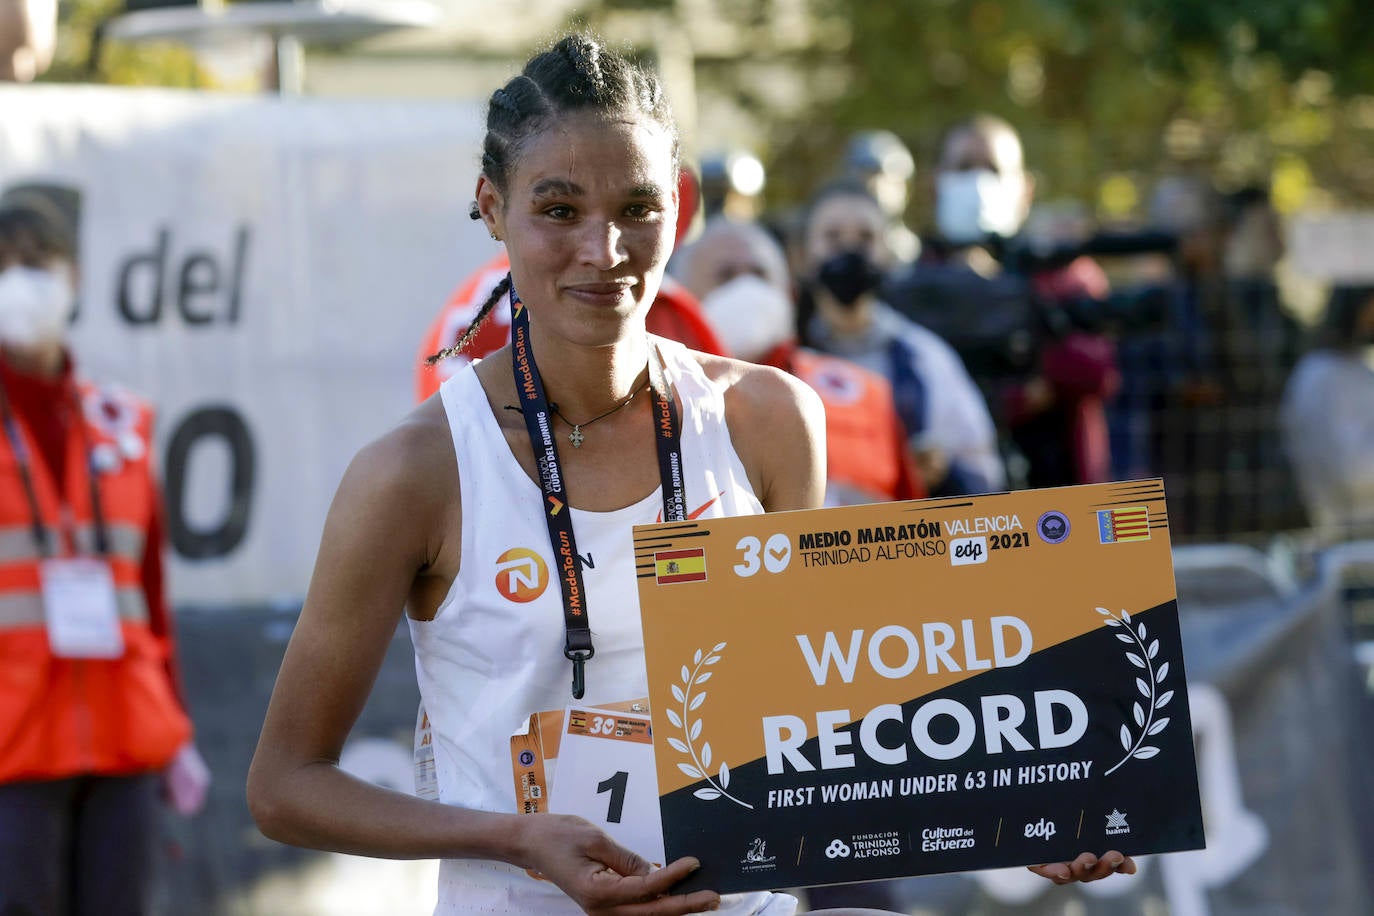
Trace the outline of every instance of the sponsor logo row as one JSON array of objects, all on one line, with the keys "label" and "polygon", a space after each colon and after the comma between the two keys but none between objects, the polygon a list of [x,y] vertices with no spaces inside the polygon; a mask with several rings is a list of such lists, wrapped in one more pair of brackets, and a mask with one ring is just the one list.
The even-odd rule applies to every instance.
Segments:
[{"label": "sponsor logo row", "polygon": [[[980,836],[973,827],[965,825],[924,827],[919,833],[890,831],[832,836],[823,849],[824,857],[833,860],[847,860],[897,856],[907,852],[929,853],[975,849],[980,842],[987,843],[986,833]],[[775,870],[777,857],[768,852],[768,837],[754,837],[740,860],[740,870],[744,872]],[[1027,839],[1049,841],[1060,832],[1060,825],[1050,818],[1045,817],[1014,827]],[[1115,808],[1105,815],[1105,835],[1114,836],[1131,833],[1126,813]]]}]

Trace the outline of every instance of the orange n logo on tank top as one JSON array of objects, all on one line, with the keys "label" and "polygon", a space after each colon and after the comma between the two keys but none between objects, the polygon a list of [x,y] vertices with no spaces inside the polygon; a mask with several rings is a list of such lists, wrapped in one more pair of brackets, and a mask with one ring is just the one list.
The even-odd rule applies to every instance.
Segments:
[{"label": "orange n logo on tank top", "polygon": [[526,603],[537,599],[545,590],[549,581],[547,566],[542,557],[533,550],[518,547],[507,550],[498,557],[496,565],[495,586],[502,596],[513,602]]}]

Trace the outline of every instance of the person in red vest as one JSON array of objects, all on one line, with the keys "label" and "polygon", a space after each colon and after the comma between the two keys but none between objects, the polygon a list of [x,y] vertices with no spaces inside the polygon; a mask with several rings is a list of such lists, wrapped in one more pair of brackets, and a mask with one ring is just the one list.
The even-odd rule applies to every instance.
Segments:
[{"label": "person in red vest", "polygon": [[75,264],[59,217],[31,204],[0,205],[0,566],[0,913],[150,913],[161,795],[183,813],[193,813],[203,802],[209,774],[195,747],[176,669],[171,616],[164,595],[161,504],[150,466],[152,413],[145,403],[119,388],[92,385],[78,378],[63,337],[72,306]]},{"label": "person in red vest", "polygon": [[703,310],[735,357],[779,368],[805,381],[820,395],[826,412],[827,454],[827,505],[847,505],[924,497],[926,493],[893,402],[891,387],[884,377],[847,361],[797,345],[796,320],[784,252],[759,225],[716,216],[683,256],[682,279],[689,290],[701,298]]},{"label": "person in red vest", "polygon": [[[458,357],[452,357],[431,366],[425,361],[428,357],[453,345],[471,324],[493,291],[511,269],[505,249],[468,277],[459,285],[425,334],[416,365],[415,388],[417,402],[421,401],[438,391],[441,384],[471,360],[481,358],[503,347],[510,339],[509,317],[504,309],[494,309]],[[666,275],[646,319],[648,332],[680,342],[692,349],[717,355],[730,355],[709,322],[703,315],[696,297],[681,284]],[[682,167],[679,179],[680,209],[676,225],[676,243],[681,244],[690,227],[699,197],[695,177],[690,169]]]}]

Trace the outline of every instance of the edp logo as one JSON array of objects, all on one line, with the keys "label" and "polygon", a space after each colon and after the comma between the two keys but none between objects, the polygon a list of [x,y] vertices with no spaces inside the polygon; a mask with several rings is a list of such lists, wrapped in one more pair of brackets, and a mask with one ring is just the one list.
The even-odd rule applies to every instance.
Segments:
[{"label": "edp logo", "polygon": [[954,539],[950,540],[950,553],[952,566],[979,564],[987,562],[987,540],[985,536],[978,536]]},{"label": "edp logo", "polygon": [[1038,838],[1049,840],[1057,832],[1054,823],[1046,819],[1042,818],[1039,822],[1026,825],[1024,831],[1025,838]]}]

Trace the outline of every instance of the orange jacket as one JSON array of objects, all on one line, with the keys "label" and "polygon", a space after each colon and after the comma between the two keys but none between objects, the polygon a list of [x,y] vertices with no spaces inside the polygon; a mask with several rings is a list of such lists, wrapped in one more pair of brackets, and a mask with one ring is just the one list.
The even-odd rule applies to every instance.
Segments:
[{"label": "orange jacket", "polygon": [[[161,594],[147,593],[146,552],[160,551],[158,495],[149,466],[152,414],[147,405],[124,392],[69,381],[66,395],[81,404],[81,420],[69,423],[66,438],[66,479],[60,488],[40,455],[23,417],[15,417],[50,550],[57,556],[94,553],[95,531],[90,482],[91,464],[99,467],[99,495],[121,620],[124,654],[115,660],[56,658],[49,649],[40,587],[40,556],[32,534],[32,512],[21,483],[19,461],[7,435],[0,434],[0,783],[61,778],[82,773],[113,775],[153,770],[166,765],[190,737],[191,725],[179,701],[169,668],[171,638]],[[64,523],[64,502],[71,520]]]},{"label": "orange jacket", "polygon": [[[437,391],[442,382],[467,363],[466,359],[455,357],[431,367],[424,362],[427,357],[452,345],[469,325],[492,290],[509,271],[509,261],[504,251],[469,277],[457,288],[427,331],[421,346],[415,379],[416,401],[422,401]],[[666,275],[646,320],[649,332],[683,343],[690,348],[718,355],[726,355],[722,343],[701,312],[700,306],[690,292]],[[501,348],[509,339],[509,312],[503,305],[497,305],[463,353],[469,359],[481,358]]]},{"label": "orange jacket", "polygon": [[775,350],[761,362],[786,370],[813,388],[820,395],[826,413],[827,459],[827,504],[849,504],[923,498],[927,492],[907,446],[906,437],[894,405],[890,386],[885,378],[843,359],[789,344]]}]

